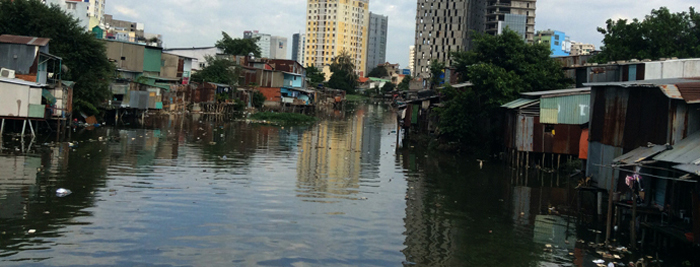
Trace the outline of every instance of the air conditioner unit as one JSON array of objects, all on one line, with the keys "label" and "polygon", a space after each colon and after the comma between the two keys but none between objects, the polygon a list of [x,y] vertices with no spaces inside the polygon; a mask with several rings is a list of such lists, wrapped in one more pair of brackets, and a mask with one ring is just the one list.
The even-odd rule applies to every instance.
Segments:
[{"label": "air conditioner unit", "polygon": [[15,78],[15,71],[13,70],[3,68],[1,69],[0,70],[0,77],[8,78],[13,79]]}]

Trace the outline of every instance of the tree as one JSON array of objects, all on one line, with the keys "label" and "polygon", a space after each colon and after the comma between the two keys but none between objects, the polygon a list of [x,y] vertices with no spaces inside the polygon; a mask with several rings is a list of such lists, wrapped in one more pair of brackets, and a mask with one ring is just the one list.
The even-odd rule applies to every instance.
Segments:
[{"label": "tree", "polygon": [[226,59],[222,58],[210,57],[206,57],[207,63],[206,67],[196,72],[192,76],[192,81],[201,83],[204,82],[209,82],[225,84],[230,85],[237,85],[240,78],[238,73],[237,64],[233,61]]},{"label": "tree", "polygon": [[520,92],[566,88],[574,82],[566,78],[560,64],[550,57],[551,52],[547,46],[540,44],[528,44],[515,32],[507,30],[501,35],[496,36],[484,35],[476,35],[473,41],[474,45],[472,50],[465,52],[456,52],[452,54],[453,64],[463,80],[472,82],[473,86],[460,90],[447,86],[442,91],[444,102],[443,108],[438,109],[440,133],[443,139],[453,141],[463,146],[468,146],[487,150],[495,147],[500,146],[501,115],[499,109],[502,104],[517,98]]},{"label": "tree", "polygon": [[409,90],[410,86],[410,83],[412,80],[413,79],[411,75],[406,75],[400,83],[398,84],[397,89],[401,91],[405,91]]},{"label": "tree", "polygon": [[485,77],[470,77],[468,68],[476,64],[489,63],[502,68],[507,72],[513,72],[522,79],[524,83],[516,89],[515,93],[566,88],[574,82],[570,79],[566,78],[561,66],[557,61],[550,57],[551,51],[549,47],[543,44],[526,44],[520,35],[508,29],[503,34],[495,36],[480,34],[475,35],[473,41],[473,49],[469,51],[452,53],[453,65],[464,81],[473,81]]},{"label": "tree", "polygon": [[62,79],[75,82],[73,94],[73,107],[75,112],[82,112],[92,115],[99,113],[97,107],[111,96],[109,85],[114,75],[114,66],[107,58],[105,45],[85,29],[81,27],[76,19],[62,11],[56,5],[49,7],[39,1],[27,0],[0,0],[0,34],[9,34],[50,38],[50,53],[62,58],[63,65],[67,67],[68,71],[62,73]]},{"label": "tree", "polygon": [[312,85],[315,86],[324,82],[325,80],[325,75],[324,73],[320,71],[314,66],[309,65],[306,69],[306,76],[309,80]]},{"label": "tree", "polygon": [[388,92],[393,91],[396,87],[396,85],[390,82],[388,82],[383,85],[381,89],[383,93],[384,92]]},{"label": "tree", "polygon": [[431,62],[430,67],[429,65],[431,75],[430,79],[431,87],[434,88],[444,82],[444,70],[446,66],[444,62],[440,62],[440,61],[435,60]]},{"label": "tree", "polygon": [[377,66],[368,73],[367,77],[383,78],[389,76],[389,74],[387,70],[384,66]]},{"label": "tree", "polygon": [[258,38],[243,39],[239,38],[231,38],[226,32],[222,32],[223,38],[215,43],[215,47],[222,49],[224,54],[231,55],[239,55],[246,56],[250,54],[248,53],[253,53],[255,57],[261,57],[261,50],[256,43],[260,39]]},{"label": "tree", "polygon": [[338,56],[334,58],[332,64],[330,65],[330,69],[333,73],[330,78],[328,83],[328,87],[344,90],[349,93],[353,93],[358,83],[358,77],[355,73],[355,66],[352,58],[346,50],[342,50]]},{"label": "tree", "polygon": [[252,103],[255,108],[262,108],[262,107],[264,103],[267,99],[264,94],[258,91],[255,91],[252,97]]},{"label": "tree", "polygon": [[604,45],[601,49],[601,53],[595,56],[593,60],[602,63],[611,61],[635,59],[653,59],[677,57],[682,58],[700,57],[700,14],[691,6],[689,12],[672,13],[665,6],[653,11],[641,21],[634,19],[630,22],[624,19],[614,21],[610,19],[606,21],[606,27],[597,29],[604,37],[603,41]]}]

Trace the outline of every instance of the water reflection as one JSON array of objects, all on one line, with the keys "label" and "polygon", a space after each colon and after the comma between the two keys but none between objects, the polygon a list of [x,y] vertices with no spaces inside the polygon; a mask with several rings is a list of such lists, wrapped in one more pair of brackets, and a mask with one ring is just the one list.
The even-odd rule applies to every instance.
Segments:
[{"label": "water reflection", "polygon": [[[516,172],[490,160],[482,170],[475,159],[411,149],[396,149],[395,116],[387,106],[370,104],[356,106],[322,115],[318,123],[308,126],[285,127],[254,124],[206,115],[147,117],[144,125],[76,131],[72,136],[75,146],[42,140],[28,155],[5,150],[0,157],[0,258],[3,266],[22,266],[31,263],[43,266],[126,266],[145,265],[178,266],[397,266],[527,266],[581,262],[586,253],[577,249],[576,237],[581,235],[574,218],[563,216],[574,203],[570,184],[556,176]],[[71,189],[74,193],[61,199],[54,192],[60,187]],[[6,141],[6,148],[16,145]]]}]

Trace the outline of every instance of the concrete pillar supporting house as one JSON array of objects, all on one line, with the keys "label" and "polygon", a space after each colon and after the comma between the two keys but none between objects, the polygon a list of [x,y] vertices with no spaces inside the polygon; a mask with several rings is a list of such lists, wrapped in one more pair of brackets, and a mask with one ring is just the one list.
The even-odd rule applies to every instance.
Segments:
[{"label": "concrete pillar supporting house", "polygon": [[27,120],[23,121],[23,125],[21,135],[23,137],[25,133],[26,127],[26,125],[27,121],[26,121]]}]

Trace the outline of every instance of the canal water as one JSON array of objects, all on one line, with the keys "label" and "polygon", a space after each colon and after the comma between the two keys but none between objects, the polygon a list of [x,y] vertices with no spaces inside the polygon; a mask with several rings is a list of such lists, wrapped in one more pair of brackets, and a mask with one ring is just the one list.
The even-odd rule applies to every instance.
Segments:
[{"label": "canal water", "polygon": [[[321,115],[319,122],[308,126],[278,126],[237,121],[201,115],[185,117],[148,117],[143,126],[105,127],[77,130],[71,134],[71,142],[54,143],[52,137],[39,138],[31,145],[6,134],[0,159],[0,266],[486,266],[596,266],[590,262],[600,257],[580,248],[580,243],[602,242],[600,233],[575,225],[578,218],[561,215],[559,211],[576,206],[572,182],[552,174],[530,174],[517,172],[493,159],[480,163],[474,158],[428,152],[409,146],[398,148],[394,113],[387,106],[367,104]],[[55,191],[60,188],[71,190],[71,195],[59,197]]]}]

